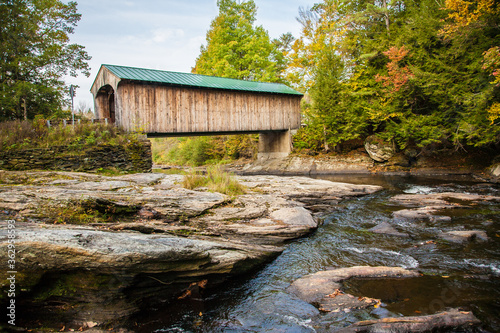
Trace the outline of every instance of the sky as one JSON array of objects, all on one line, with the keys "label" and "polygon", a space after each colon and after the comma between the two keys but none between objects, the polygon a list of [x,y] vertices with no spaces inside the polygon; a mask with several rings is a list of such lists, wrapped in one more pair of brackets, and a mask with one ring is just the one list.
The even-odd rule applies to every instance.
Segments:
[{"label": "sky", "polygon": [[[78,85],[75,101],[75,109],[83,105],[93,109],[93,101],[90,89],[102,63],[108,64],[183,72],[190,72],[200,52],[200,46],[206,42],[206,34],[211,22],[218,14],[217,0],[79,0],[78,11],[82,17],[71,38],[71,42],[83,45],[90,56],[91,76],[80,75],[76,78],[66,77],[67,84]],[[268,31],[271,38],[276,38],[289,31],[297,38],[300,34],[300,25],[296,19],[300,7],[311,8],[317,0],[254,0],[257,6],[257,25],[261,25]]]}]

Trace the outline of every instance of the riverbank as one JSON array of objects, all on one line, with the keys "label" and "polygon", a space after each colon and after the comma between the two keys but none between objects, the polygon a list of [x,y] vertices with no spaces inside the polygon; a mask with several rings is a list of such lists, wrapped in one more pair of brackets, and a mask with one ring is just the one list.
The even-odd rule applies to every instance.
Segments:
[{"label": "riverbank", "polygon": [[305,175],[309,176],[335,174],[372,174],[405,175],[470,175],[481,180],[499,183],[500,179],[500,162],[493,152],[471,152],[470,154],[465,152],[445,151],[441,153],[426,154],[416,157],[410,157],[402,154],[396,155],[386,162],[377,162],[370,157],[363,148],[346,154],[319,154],[314,156],[293,154],[285,158],[237,162],[229,165],[228,169],[236,173],[245,175],[262,174],[285,175]]},{"label": "riverbank", "polygon": [[[166,304],[190,297],[196,298],[204,289],[219,285],[229,278],[246,273],[277,257],[285,248],[287,241],[307,235],[316,229],[321,221],[320,212],[324,213],[335,209],[335,204],[344,199],[363,196],[381,190],[379,186],[346,184],[301,177],[245,176],[237,178],[247,189],[247,194],[231,197],[202,188],[187,190],[181,186],[183,175],[149,174],[134,174],[115,177],[73,172],[14,172],[0,171],[0,218],[4,221],[14,221],[16,233],[16,280],[19,327],[35,328],[44,327],[57,330],[84,329],[100,326],[108,328],[124,322],[144,305]],[[8,223],[2,223],[0,227],[0,253],[2,258],[8,258]],[[3,288],[7,282],[6,271],[0,273]],[[4,294],[1,302],[5,304],[8,300]]]}]

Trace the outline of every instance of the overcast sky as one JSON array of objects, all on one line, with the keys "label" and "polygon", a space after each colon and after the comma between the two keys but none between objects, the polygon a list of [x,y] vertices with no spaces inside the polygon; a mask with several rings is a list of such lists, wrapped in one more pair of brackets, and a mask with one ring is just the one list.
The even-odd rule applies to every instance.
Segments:
[{"label": "overcast sky", "polygon": [[[83,45],[92,58],[90,65],[92,69],[90,78],[81,75],[77,78],[67,77],[67,83],[80,85],[75,102],[75,108],[82,102],[93,108],[92,96],[90,90],[101,64],[109,64],[184,72],[190,72],[200,51],[200,47],[205,41],[206,34],[211,22],[218,15],[217,0],[79,0],[78,5],[78,12],[82,14],[82,18],[71,38],[71,42]],[[269,33],[271,38],[277,38],[283,33],[290,32],[297,38],[300,32],[300,25],[296,20],[300,7],[309,8],[319,0],[255,0],[257,7],[257,25],[262,25]]]}]

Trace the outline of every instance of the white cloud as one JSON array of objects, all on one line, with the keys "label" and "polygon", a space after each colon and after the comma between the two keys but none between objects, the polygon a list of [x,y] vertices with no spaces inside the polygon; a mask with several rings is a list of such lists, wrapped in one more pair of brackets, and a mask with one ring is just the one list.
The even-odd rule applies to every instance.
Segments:
[{"label": "white cloud", "polygon": [[[79,2],[78,9],[82,16],[71,41],[85,46],[87,51],[93,58],[90,62],[92,69],[90,78],[81,75],[77,78],[67,78],[68,84],[77,84],[81,87],[77,91],[76,104],[81,100],[93,106],[92,96],[89,91],[102,63],[185,72],[190,72],[199,54],[201,45],[205,43],[206,33],[218,12],[215,0],[192,0],[188,1],[170,0],[87,0]],[[295,18],[298,14],[298,8],[311,6],[318,0],[255,0],[258,8],[257,15],[257,24],[268,30],[272,39],[290,31],[297,37],[301,29]]]}]

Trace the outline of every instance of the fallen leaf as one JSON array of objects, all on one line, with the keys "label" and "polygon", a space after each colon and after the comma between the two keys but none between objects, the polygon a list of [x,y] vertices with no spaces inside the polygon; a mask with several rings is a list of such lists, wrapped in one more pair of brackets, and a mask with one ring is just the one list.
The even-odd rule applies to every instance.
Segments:
[{"label": "fallen leaf", "polygon": [[189,289],[185,291],[182,295],[178,297],[179,300],[183,299],[191,295],[192,291],[191,293],[191,289],[190,291]]},{"label": "fallen leaf", "polygon": [[410,301],[410,298],[408,298],[404,299],[405,303],[407,301]]},{"label": "fallen leaf", "polygon": [[442,278],[449,278],[451,276],[442,276]]},{"label": "fallen leaf", "polygon": [[341,294],[343,294],[343,293],[340,289],[336,289],[332,294],[325,296],[331,298],[335,298],[337,296]]},{"label": "fallen leaf", "polygon": [[202,317],[203,315],[202,311],[201,313],[200,311],[199,316]]},{"label": "fallen leaf", "polygon": [[414,312],[419,314],[423,312],[416,310]]}]

